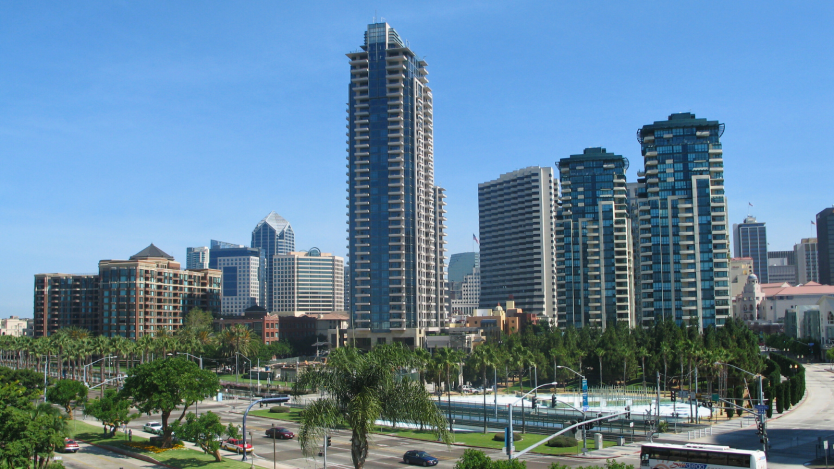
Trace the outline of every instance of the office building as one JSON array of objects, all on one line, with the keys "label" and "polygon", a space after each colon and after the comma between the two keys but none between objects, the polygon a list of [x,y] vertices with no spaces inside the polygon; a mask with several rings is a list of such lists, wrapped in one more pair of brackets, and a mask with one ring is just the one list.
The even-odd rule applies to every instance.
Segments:
[{"label": "office building", "polygon": [[225,249],[223,255],[233,251],[243,251],[238,256],[230,255],[217,256],[216,262],[216,269],[221,271],[221,314],[227,316],[242,315],[248,308],[260,305],[262,289],[260,282],[262,270],[260,254],[258,249],[250,248],[237,248],[233,249]]},{"label": "office building", "polygon": [[748,257],[743,258],[732,258],[730,261],[730,295],[732,299],[734,299],[741,294],[747,282],[749,275],[753,273],[753,259]]},{"label": "office building", "polygon": [[252,233],[251,247],[260,249],[261,254],[265,260],[263,281],[265,285],[263,306],[269,311],[275,311],[273,303],[273,289],[274,285],[273,276],[273,259],[276,254],[285,254],[295,251],[294,232],[289,222],[273,211],[258,223]]},{"label": "office building", "polygon": [[447,277],[449,309],[452,316],[471,315],[479,307],[480,285],[480,270],[479,253],[475,252],[454,253],[450,257]]},{"label": "office building", "polygon": [[555,258],[557,303],[557,323],[559,327],[606,327],[621,321],[634,328],[635,316],[632,291],[633,279],[632,235],[627,200],[625,177],[629,162],[621,156],[609,153],[603,148],[587,148],[583,152],[558,161],[562,192],[561,207],[557,212],[555,224],[556,251]]},{"label": "office building", "polygon": [[754,272],[757,276],[759,281],[764,284],[769,283],[768,276],[768,264],[767,260],[768,246],[766,232],[766,226],[764,222],[758,222],[756,218],[748,215],[742,224],[733,224],[734,257],[749,257],[753,259],[753,266]]},{"label": "office building", "polygon": [[511,294],[517,306],[526,312],[538,315],[540,320],[555,322],[554,231],[553,209],[557,192],[552,168],[529,167],[504,174],[495,180],[478,184],[481,280],[480,307],[489,309],[509,299]]},{"label": "office building", "polygon": [[199,270],[181,270],[180,264],[172,257],[152,244],[127,260],[103,260],[99,262],[99,276],[101,296],[101,334],[109,337],[120,336],[135,339],[145,335],[156,336],[163,332],[172,333],[181,328],[186,314],[193,308],[198,308],[211,312],[220,312],[220,271],[211,269]]},{"label": "office building", "polygon": [[796,285],[797,281],[797,275],[795,251],[769,251],[767,254],[767,265],[769,284],[776,284],[780,285],[786,283],[792,285]]},{"label": "office building", "polygon": [[721,326],[730,316],[728,213],[724,190],[723,155],[720,139],[724,131],[724,124],[699,118],[690,113],[677,113],[664,120],[643,126],[637,134],[646,168],[637,174],[645,184],[645,192],[639,192],[637,220],[639,227],[641,310],[644,327],[658,320],[673,319],[680,324],[694,324],[701,329],[712,325]]},{"label": "office building", "polygon": [[357,51],[346,54],[350,61],[350,76],[347,132],[349,145],[347,151],[349,245],[353,344],[366,349],[373,344],[397,341],[411,347],[421,347],[426,331],[437,331],[446,321],[444,290],[445,196],[442,189],[434,185],[432,92],[428,85],[426,63],[404,44],[395,30],[386,23],[368,24],[364,42]]},{"label": "office building", "polygon": [[18,337],[29,336],[28,332],[30,319],[25,318],[21,319],[19,316],[11,316],[8,318],[0,319],[0,336],[9,336]]},{"label": "office building", "polygon": [[210,249],[214,250],[215,249],[226,249],[243,248],[247,246],[231,243],[211,239],[210,242]]},{"label": "office building", "polygon": [[819,274],[818,247],[817,238],[803,238],[800,243],[794,245],[794,251],[796,263],[797,279],[797,284],[805,284],[809,282],[819,282]]},{"label": "office building", "polygon": [[34,337],[48,337],[62,328],[72,326],[88,330],[94,335],[101,333],[100,286],[99,276],[95,274],[77,274],[48,273],[35,275],[34,298]]},{"label": "office building", "polygon": [[448,281],[453,284],[458,283],[462,283],[464,280],[464,276],[471,274],[476,267],[480,267],[479,256],[479,252],[466,252],[453,254],[450,257],[448,269]]},{"label": "office building", "polygon": [[294,312],[324,312],[343,311],[344,301],[344,259],[329,253],[323,253],[317,248],[313,248],[308,251],[296,252],[275,255],[273,261],[274,297],[272,302],[275,313]]},{"label": "office building", "polygon": [[819,283],[826,285],[830,285],[834,284],[834,208],[826,208],[817,214],[815,223],[817,232],[818,248]]},{"label": "office building", "polygon": [[344,269],[343,296],[344,311],[351,311],[351,305],[350,276],[350,269],[349,264],[346,264]]},{"label": "office building", "polygon": [[186,265],[186,269],[191,270],[209,269],[209,248],[204,246],[201,247],[187,247]]}]

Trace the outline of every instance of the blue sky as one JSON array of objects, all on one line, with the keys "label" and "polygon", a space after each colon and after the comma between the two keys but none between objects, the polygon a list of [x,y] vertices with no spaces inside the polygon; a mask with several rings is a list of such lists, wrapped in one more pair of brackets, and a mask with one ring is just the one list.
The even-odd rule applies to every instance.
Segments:
[{"label": "blue sky", "polygon": [[428,62],[434,97],[436,183],[447,188],[449,253],[471,250],[478,223],[477,184],[527,165],[554,166],[556,160],[598,145],[630,159],[629,182],[643,166],[635,133],[639,127],[683,110],[727,124],[723,142],[731,221],[740,222],[748,211],[767,223],[771,250],[790,249],[800,238],[814,235],[810,222],[818,211],[834,203],[831,139],[834,126],[834,3],[827,1],[793,2],[280,2],[145,1],[63,2],[0,2],[0,241],[4,247],[0,269],[0,316],[32,316],[33,274],[44,272],[96,272],[99,259],[126,258],[152,242],[184,262],[186,246],[207,245],[211,238],[246,244],[256,223],[273,209],[293,223],[298,249],[318,248],[344,256],[346,249],[345,112],[350,72],[345,54],[358,48],[376,11]]}]

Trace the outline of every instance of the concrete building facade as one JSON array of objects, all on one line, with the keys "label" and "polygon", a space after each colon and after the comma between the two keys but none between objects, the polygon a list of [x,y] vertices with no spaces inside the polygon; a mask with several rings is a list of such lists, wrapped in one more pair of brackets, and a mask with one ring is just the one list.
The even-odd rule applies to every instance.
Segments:
[{"label": "concrete building facade", "polygon": [[803,238],[800,243],[794,245],[794,250],[796,262],[796,277],[797,283],[802,284],[810,282],[815,282],[819,283],[819,262],[817,238]]},{"label": "concrete building facade", "polygon": [[343,311],[344,299],[344,259],[329,253],[323,253],[317,248],[313,248],[308,251],[292,252],[273,256],[273,277],[275,284],[273,288],[273,312],[324,312]]},{"label": "concrete building facade", "polygon": [[508,299],[512,296],[518,306],[527,312],[536,314],[542,319],[555,323],[556,315],[556,290],[554,266],[554,208],[558,192],[552,168],[538,167],[529,167],[501,175],[498,179],[479,184],[478,191],[481,277],[481,291],[479,301],[481,308],[489,308]]}]

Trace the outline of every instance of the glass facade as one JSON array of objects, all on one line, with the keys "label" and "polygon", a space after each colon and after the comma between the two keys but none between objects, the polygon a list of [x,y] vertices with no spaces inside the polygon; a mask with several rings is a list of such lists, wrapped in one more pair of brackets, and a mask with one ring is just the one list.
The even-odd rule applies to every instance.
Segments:
[{"label": "glass facade", "polygon": [[555,224],[556,240],[556,269],[558,325],[580,327],[587,326],[604,327],[619,321],[634,326],[634,311],[631,292],[633,281],[631,228],[628,213],[625,174],[629,161],[602,148],[588,148],[580,155],[573,155],[558,162],[562,187],[562,205],[558,211]]},{"label": "glass facade", "polygon": [[754,217],[747,216],[742,224],[733,224],[734,257],[749,257],[753,259],[754,272],[757,276],[759,281],[764,284],[769,283],[768,270],[768,247],[765,223],[757,221]]},{"label": "glass facade", "polygon": [[348,130],[349,238],[351,308],[354,327],[377,332],[438,325],[444,302],[438,301],[437,274],[439,265],[442,276],[442,252],[438,257],[436,242],[442,234],[442,227],[435,222],[435,211],[441,209],[434,183],[432,138],[431,93],[427,85],[425,63],[403,44],[396,32],[385,23],[369,24],[361,51],[347,54],[351,61],[351,82],[349,86]]},{"label": "glass facade", "polygon": [[728,275],[729,241],[727,225],[727,207],[724,190],[723,155],[720,140],[725,125],[697,117],[690,113],[671,114],[667,121],[659,121],[642,127],[637,133],[646,169],[637,173],[644,185],[638,193],[639,246],[641,295],[640,304],[644,324],[671,317],[679,323],[694,324],[702,328],[713,325],[722,326],[730,314]]},{"label": "glass facade", "polygon": [[251,247],[260,249],[261,255],[265,262],[261,265],[265,267],[263,279],[264,289],[262,306],[269,311],[274,311],[273,300],[273,256],[277,254],[286,254],[295,250],[294,233],[290,223],[275,212],[270,212],[270,214],[258,223],[252,233]]}]

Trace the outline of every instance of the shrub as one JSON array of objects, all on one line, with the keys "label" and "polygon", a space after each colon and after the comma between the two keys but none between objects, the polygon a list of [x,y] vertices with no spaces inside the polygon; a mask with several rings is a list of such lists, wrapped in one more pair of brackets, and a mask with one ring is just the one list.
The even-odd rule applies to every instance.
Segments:
[{"label": "shrub", "polygon": [[563,448],[566,447],[575,447],[578,443],[576,439],[568,436],[560,435],[549,440],[546,444],[546,446]]},{"label": "shrub", "polygon": [[661,433],[666,433],[670,430],[669,429],[668,421],[664,420],[660,420],[658,426],[658,431]]},{"label": "shrub", "polygon": [[288,407],[280,406],[274,406],[269,409],[270,414],[271,413],[288,413],[292,410]]},{"label": "shrub", "polygon": [[455,469],[490,469],[492,463],[491,459],[484,452],[473,449],[466,449],[460,459],[455,463]]},{"label": "shrub", "polygon": [[[505,441],[505,434],[503,433],[496,433],[493,437],[493,441],[501,441],[501,442]],[[523,439],[523,435],[519,433],[515,432],[513,434],[513,440],[517,442],[517,441],[521,441]]]}]

